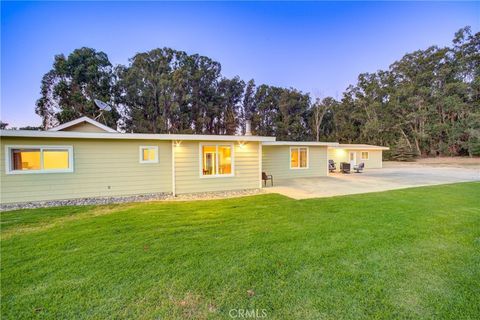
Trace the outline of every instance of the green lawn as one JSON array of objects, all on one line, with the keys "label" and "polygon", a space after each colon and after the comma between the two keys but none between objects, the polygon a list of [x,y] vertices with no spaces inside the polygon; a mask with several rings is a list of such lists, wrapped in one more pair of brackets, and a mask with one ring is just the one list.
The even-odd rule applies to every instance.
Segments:
[{"label": "green lawn", "polygon": [[266,319],[314,319],[413,318],[474,319],[480,316],[480,183],[465,183],[349,196],[297,201],[278,195],[264,195],[226,200],[189,202],[151,203],[89,207],[67,207],[16,211],[1,214],[1,319],[47,318],[52,319],[95,318],[176,319],[228,318],[239,315],[237,309],[255,310]]}]

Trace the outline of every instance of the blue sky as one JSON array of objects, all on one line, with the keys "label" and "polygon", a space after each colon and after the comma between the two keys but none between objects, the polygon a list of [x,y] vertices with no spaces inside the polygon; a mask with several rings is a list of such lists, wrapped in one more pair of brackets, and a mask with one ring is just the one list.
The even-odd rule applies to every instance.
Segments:
[{"label": "blue sky", "polygon": [[384,69],[408,52],[434,45],[444,46],[450,44],[456,30],[469,24],[475,32],[480,31],[480,2],[474,2],[301,2],[211,2],[207,3],[121,2],[1,2],[1,120],[15,126],[40,125],[40,118],[34,114],[35,102],[39,97],[41,78],[51,67],[54,55],[61,53],[68,54],[76,48],[87,46],[106,52],[113,64],[126,64],[135,53],[165,46],[208,56],[221,63],[223,76],[232,77],[238,74],[243,80],[255,79],[257,83],[296,88],[314,95],[340,97],[346,87],[355,82],[359,73]]}]

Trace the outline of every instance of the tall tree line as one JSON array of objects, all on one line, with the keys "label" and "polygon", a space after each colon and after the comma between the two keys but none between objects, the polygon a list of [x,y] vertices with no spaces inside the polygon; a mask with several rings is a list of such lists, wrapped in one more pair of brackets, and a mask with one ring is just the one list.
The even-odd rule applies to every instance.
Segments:
[{"label": "tall tree line", "polygon": [[480,33],[472,34],[470,28],[464,28],[456,33],[451,47],[441,48],[434,46],[407,54],[401,59],[393,63],[388,70],[359,75],[357,84],[348,88],[334,111],[335,138],[347,142],[360,141],[377,144],[388,145],[394,148],[398,145],[406,144],[418,155],[480,155]]},{"label": "tall tree line", "polygon": [[251,120],[253,134],[275,136],[280,140],[338,141],[345,143],[369,143],[389,146],[393,149],[407,148],[417,155],[480,155],[480,33],[474,34],[468,26],[456,33],[451,46],[443,48],[434,46],[407,54],[385,70],[360,74],[356,84],[348,86],[340,100],[329,97],[314,100],[307,94],[293,88],[282,88],[263,84],[257,85],[253,79],[246,83],[238,77],[228,78],[221,75],[221,64],[207,57],[167,48],[158,49],[136,54],[127,65],[112,66],[106,54],[90,48],[77,49],[67,56],[59,55],[55,57],[53,67],[42,79],[41,97],[37,102],[36,112],[42,117],[44,128],[69,121],[82,115],[94,117],[99,113],[92,99],[100,99],[113,106],[113,110],[105,113],[101,119],[108,125],[129,132],[158,133],[236,134],[245,132],[245,120]]}]

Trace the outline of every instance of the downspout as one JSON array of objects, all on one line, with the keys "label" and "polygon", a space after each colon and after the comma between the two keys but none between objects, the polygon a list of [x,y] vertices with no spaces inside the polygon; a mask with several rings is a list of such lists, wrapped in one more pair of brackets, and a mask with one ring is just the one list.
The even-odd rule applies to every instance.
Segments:
[{"label": "downspout", "polygon": [[263,152],[262,147],[262,143],[260,140],[258,143],[258,149],[259,167],[259,189],[262,189],[262,164],[263,160],[262,153]]},{"label": "downspout", "polygon": [[172,173],[172,194],[174,198],[176,195],[176,190],[175,179],[176,181],[175,174],[175,144],[173,140],[172,141],[172,149],[171,153],[172,153],[171,159],[172,163],[172,169],[171,167]]}]

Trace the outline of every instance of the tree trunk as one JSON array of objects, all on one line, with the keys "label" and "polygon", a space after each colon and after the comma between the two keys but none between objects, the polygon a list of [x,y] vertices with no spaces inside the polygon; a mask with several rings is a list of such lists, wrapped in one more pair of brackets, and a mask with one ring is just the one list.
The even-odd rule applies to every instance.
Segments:
[{"label": "tree trunk", "polygon": [[406,141],[410,149],[412,149],[412,146],[407,136],[402,128],[400,128],[400,130]]}]

